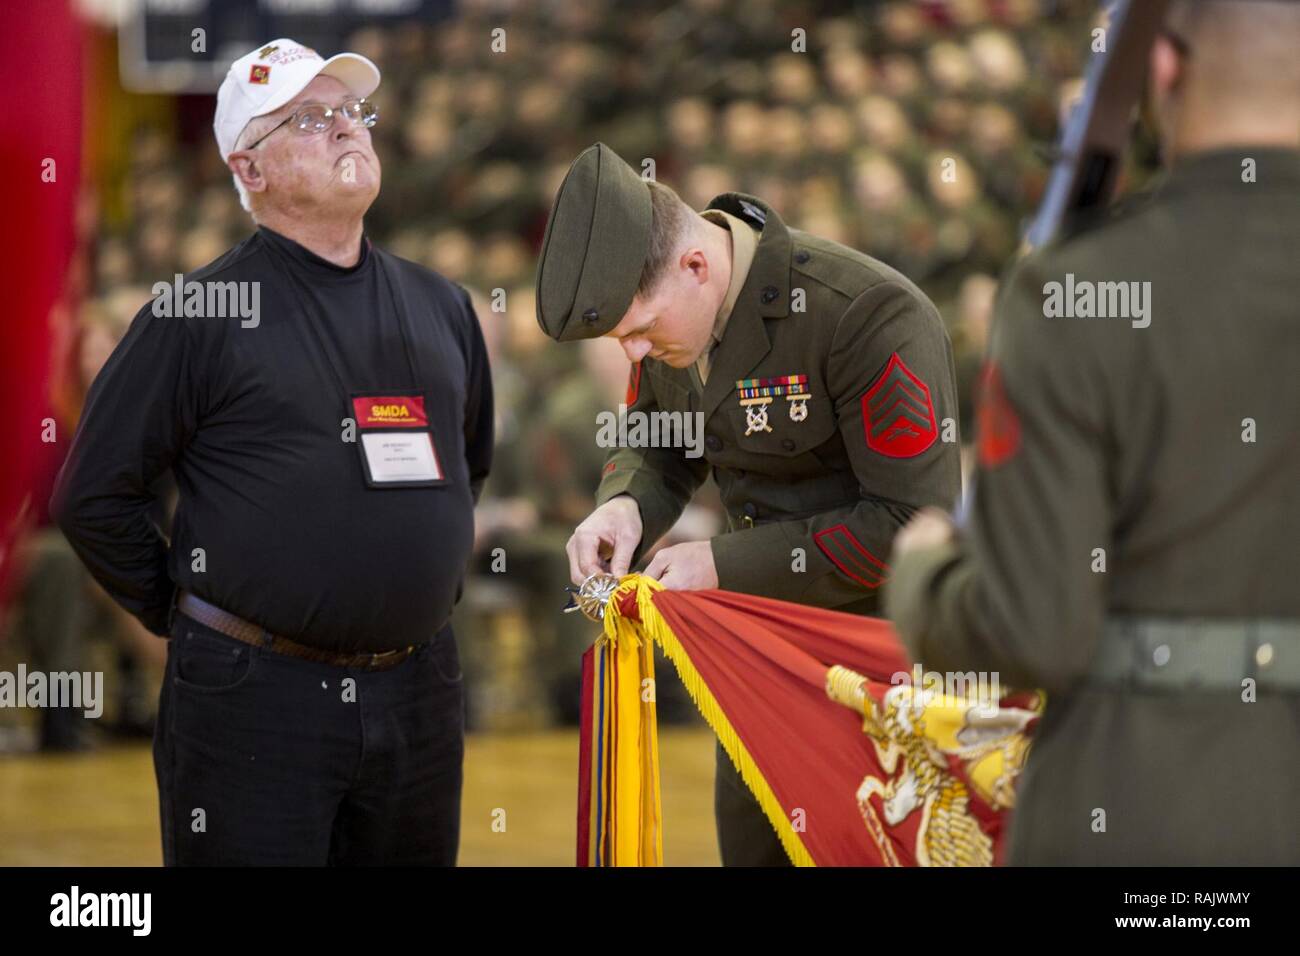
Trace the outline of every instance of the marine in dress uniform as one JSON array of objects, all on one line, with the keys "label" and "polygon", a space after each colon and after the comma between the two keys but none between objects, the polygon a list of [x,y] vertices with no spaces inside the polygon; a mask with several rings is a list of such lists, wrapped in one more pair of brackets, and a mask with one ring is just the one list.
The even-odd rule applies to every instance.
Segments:
[{"label": "marine in dress uniform", "polygon": [[1294,580],[1300,523],[1300,403],[1297,251],[1300,247],[1300,90],[1300,7],[1280,3],[1174,2],[1151,51],[1148,83],[1169,171],[1153,189],[1120,202],[1020,262],[1002,285],[976,413],[979,464],[968,526],[952,535],[927,511],[899,535],[886,605],[914,656],[927,670],[994,670],[1005,685],[1046,689],[1048,700],[1019,786],[1007,857],[1012,864],[1271,865],[1300,863],[1300,833],[1294,823],[1300,789],[1300,592]]},{"label": "marine in dress uniform", "polygon": [[[927,297],[903,275],[867,255],[785,226],[777,212],[757,197],[728,192],[713,199],[701,214],[731,232],[732,262],[725,299],[714,321],[712,346],[686,369],[647,357],[631,368],[626,404],[629,414],[667,412],[703,415],[703,456],[690,458],[682,448],[620,447],[610,450],[596,498],[599,505],[628,494],[640,509],[643,532],[634,563],[667,531],[711,472],[727,512],[727,530],[710,541],[720,588],[864,614],[879,614],[879,588],[891,572],[885,560],[895,531],[922,505],[953,504],[960,485],[955,376],[950,344],[939,315]],[[648,185],[609,148],[599,143],[580,154],[561,185],[549,222],[538,272],[538,320],[549,335],[562,341],[607,334],[622,320],[638,290],[654,219]],[[715,796],[722,859],[726,865],[774,865],[787,862],[776,835],[720,747]]]},{"label": "marine in dress uniform", "polygon": [[[915,658],[932,671],[996,670],[1003,686],[1043,687],[1049,698],[1018,792],[1008,860],[1024,864],[1278,864],[1300,860],[1295,808],[1300,803],[1298,718],[1300,605],[1293,560],[1300,527],[1300,392],[1295,251],[1300,248],[1300,153],[1252,148],[1259,180],[1242,183],[1242,150],[1216,151],[1182,161],[1150,199],[1024,260],[1004,285],[977,413],[979,467],[970,524],[957,541],[906,554],[896,563],[886,605]],[[1045,318],[1043,286],[1069,276],[1077,290],[1086,282],[1148,281],[1152,301],[1149,327],[1121,318]]]}]

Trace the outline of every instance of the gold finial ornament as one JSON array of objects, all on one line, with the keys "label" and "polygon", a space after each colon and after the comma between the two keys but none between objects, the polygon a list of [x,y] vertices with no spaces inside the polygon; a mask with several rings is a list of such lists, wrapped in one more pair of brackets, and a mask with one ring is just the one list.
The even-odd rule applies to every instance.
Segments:
[{"label": "gold finial ornament", "polygon": [[578,588],[565,587],[570,594],[569,604],[563,609],[565,613],[580,611],[590,620],[597,623],[603,622],[606,606],[619,584],[619,578],[606,572],[598,572],[587,577]]}]

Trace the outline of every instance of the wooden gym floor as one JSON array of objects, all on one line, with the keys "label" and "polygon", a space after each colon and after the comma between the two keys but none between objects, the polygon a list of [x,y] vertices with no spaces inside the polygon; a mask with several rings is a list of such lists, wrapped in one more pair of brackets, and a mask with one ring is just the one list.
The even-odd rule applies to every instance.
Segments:
[{"label": "wooden gym floor", "polygon": [[[0,866],[55,866],[160,865],[157,798],[150,746],[111,747],[69,756],[0,756]],[[470,735],[467,742],[460,864],[467,866],[571,866],[574,862],[577,756],[577,731]],[[714,736],[706,728],[660,728],[665,864],[715,867],[719,862],[713,819]],[[494,809],[506,809],[506,832],[492,831]]]}]

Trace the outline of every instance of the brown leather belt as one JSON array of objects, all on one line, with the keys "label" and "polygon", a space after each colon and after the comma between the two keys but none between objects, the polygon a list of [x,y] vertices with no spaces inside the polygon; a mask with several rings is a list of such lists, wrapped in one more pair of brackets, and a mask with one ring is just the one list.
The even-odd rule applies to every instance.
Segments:
[{"label": "brown leather belt", "polygon": [[423,645],[415,645],[380,653],[357,652],[342,653],[311,647],[271,633],[248,621],[207,602],[187,591],[181,591],[176,604],[177,611],[210,628],[238,641],[263,648],[277,654],[342,667],[358,668],[368,670],[384,670],[397,666]]}]

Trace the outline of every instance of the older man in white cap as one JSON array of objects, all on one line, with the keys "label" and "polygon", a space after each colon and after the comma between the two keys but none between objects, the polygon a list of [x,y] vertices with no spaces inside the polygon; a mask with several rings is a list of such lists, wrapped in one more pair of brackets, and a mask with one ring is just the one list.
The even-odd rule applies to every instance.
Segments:
[{"label": "older man in white cap", "polygon": [[377,195],[380,184],[380,165],[365,131],[377,121],[378,111],[368,99],[380,83],[380,73],[370,59],[346,52],[323,60],[314,50],[281,38],[235,61],[219,89],[214,127],[220,153],[232,171],[241,202],[259,224],[295,238],[294,227],[321,234],[328,250],[318,253],[340,265],[351,265],[358,257],[361,217]]},{"label": "older man in white cap", "polygon": [[[154,746],[166,864],[453,864],[458,842],[464,715],[459,655],[448,623],[472,545],[472,509],[487,474],[492,449],[492,397],[485,346],[465,289],[371,244],[362,221],[380,186],[382,170],[369,138],[380,71],[364,57],[346,53],[327,59],[291,40],[279,38],[235,61],[220,89],[214,126],[218,145],[258,228],[252,236],[198,272],[161,283],[95,381],[51,507],[78,554],[110,595],[170,643]],[[169,468],[176,476],[179,500],[169,540],[148,519],[153,481]]]}]

